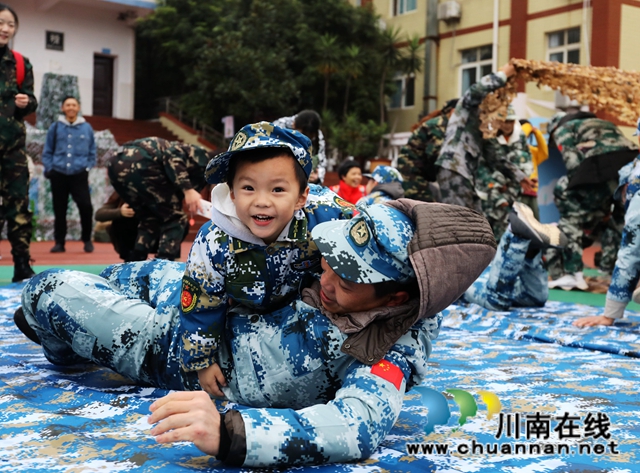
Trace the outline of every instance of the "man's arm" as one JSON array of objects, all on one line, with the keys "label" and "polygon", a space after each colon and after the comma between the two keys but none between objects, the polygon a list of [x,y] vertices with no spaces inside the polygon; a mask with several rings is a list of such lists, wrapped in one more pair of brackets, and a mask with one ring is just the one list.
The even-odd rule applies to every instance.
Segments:
[{"label": "man's arm", "polygon": [[56,142],[55,135],[57,131],[57,123],[59,122],[54,122],[49,128],[47,132],[45,143],[41,159],[43,165],[46,172],[51,171],[53,163],[53,155],[55,154],[54,143]]},{"label": "man's arm", "polygon": [[89,134],[89,141],[90,139],[89,145],[88,168],[93,168],[96,164],[96,159],[97,155],[96,150],[96,146],[93,128],[87,122]]}]

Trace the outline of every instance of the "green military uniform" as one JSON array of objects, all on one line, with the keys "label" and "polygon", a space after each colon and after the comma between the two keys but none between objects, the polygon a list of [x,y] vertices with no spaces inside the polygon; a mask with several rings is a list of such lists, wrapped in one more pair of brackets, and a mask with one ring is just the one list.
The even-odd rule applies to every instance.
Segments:
[{"label": "green military uniform", "polygon": [[[7,221],[8,239],[11,244],[16,270],[13,281],[20,280],[33,274],[29,264],[32,229],[32,213],[29,208],[29,176],[27,155],[25,150],[26,132],[23,118],[37,109],[37,102],[34,92],[33,68],[28,59],[24,58],[25,74],[22,86],[18,86],[16,74],[16,61],[12,52],[8,47],[0,48],[0,195],[2,199],[0,218]],[[25,108],[16,107],[15,96],[20,93],[30,96],[28,104]]]},{"label": "green military uniform", "polygon": [[[437,178],[441,193],[442,202],[450,204],[465,206],[481,212],[480,199],[476,191],[475,182],[479,159],[482,153],[482,146],[483,140],[480,128],[479,106],[489,93],[505,86],[507,79],[504,72],[500,71],[483,77],[476,83],[469,88],[458,102],[447,126],[445,137],[439,157],[435,164],[440,167]],[[494,163],[487,161],[491,168],[513,177],[518,183],[528,176],[507,160],[500,160]]]},{"label": "green military uniform", "polygon": [[156,252],[159,257],[169,259],[180,258],[180,246],[188,229],[188,218],[183,209],[184,192],[191,189],[202,190],[206,184],[204,172],[211,155],[207,150],[199,146],[169,141],[154,136],[125,143],[109,161],[108,171],[111,184],[124,201],[132,207],[140,221],[134,252],[130,259],[135,260],[146,259],[148,253]]},{"label": "green military uniform", "polygon": [[[582,238],[584,231],[609,218],[613,201],[613,194],[617,185],[617,171],[624,164],[633,160],[637,153],[637,146],[623,135],[613,123],[600,119],[589,113],[580,112],[576,114],[566,115],[560,114],[554,117],[550,124],[551,137],[561,152],[568,174],[559,179],[554,190],[555,203],[560,214],[559,229],[569,237],[569,243],[562,252],[554,249],[547,254],[549,269],[552,279],[557,279],[564,274],[573,274],[583,270],[582,252]],[[605,265],[615,258],[620,240],[620,236],[612,237],[609,233],[603,245]]]},{"label": "green military uniform", "polygon": [[516,201],[522,201],[522,193],[520,183],[514,179],[491,167],[488,163],[507,161],[514,165],[527,176],[533,174],[533,163],[526,137],[522,132],[518,122],[515,123],[513,131],[508,140],[503,135],[483,141],[483,154],[478,163],[478,170],[476,176],[476,189],[482,201],[482,209],[494,232],[496,239],[500,240],[508,225],[508,217],[512,204]]},{"label": "green military uniform", "polygon": [[437,201],[434,190],[437,171],[435,164],[440,152],[448,122],[448,113],[442,114],[424,122],[413,132],[406,145],[401,148],[398,158],[398,169],[403,177],[404,196],[411,199],[429,202]]}]

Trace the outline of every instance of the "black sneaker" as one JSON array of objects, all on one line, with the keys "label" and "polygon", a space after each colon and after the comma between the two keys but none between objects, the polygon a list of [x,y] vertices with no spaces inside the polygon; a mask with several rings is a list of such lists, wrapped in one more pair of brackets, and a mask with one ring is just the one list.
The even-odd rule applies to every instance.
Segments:
[{"label": "black sneaker", "polygon": [[92,242],[91,241],[87,241],[85,242],[84,243],[84,251],[88,253],[90,253],[94,251],[94,246]]},{"label": "black sneaker", "polygon": [[35,343],[41,346],[41,342],[38,335],[28,323],[26,320],[22,307],[19,307],[14,314],[14,323],[21,332],[28,338]]},{"label": "black sneaker", "polygon": [[563,248],[567,245],[568,240],[565,234],[559,230],[557,226],[549,224],[542,224],[536,219],[530,207],[520,202],[513,203],[513,210],[509,215],[509,219],[511,227],[511,231],[515,234],[531,240],[530,246],[537,248],[546,248],[550,247],[557,248]]},{"label": "black sneaker", "polygon": [[61,253],[66,251],[63,243],[57,243],[51,248],[50,252],[53,253]]}]

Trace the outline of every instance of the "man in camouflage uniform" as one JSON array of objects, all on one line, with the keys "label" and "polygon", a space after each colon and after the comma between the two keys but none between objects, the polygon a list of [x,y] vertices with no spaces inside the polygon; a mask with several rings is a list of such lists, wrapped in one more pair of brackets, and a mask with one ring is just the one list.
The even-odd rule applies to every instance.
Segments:
[{"label": "man in camouflage uniform", "polygon": [[[326,222],[313,229],[313,238],[322,254],[324,274],[288,305],[268,313],[238,307],[230,311],[218,359],[226,374],[225,399],[252,407],[235,406],[221,415],[205,392],[173,393],[152,404],[150,422],[162,421],[150,432],[161,441],[181,441],[195,438],[196,447],[232,466],[267,467],[350,461],[369,457],[398,419],[405,393],[428,375],[428,359],[440,325],[439,312],[458,298],[495,255],[495,241],[486,220],[472,211],[441,204],[425,204],[403,199],[367,208],[351,220]],[[155,260],[114,266],[105,270],[103,277],[67,270],[48,270],[30,281],[23,293],[22,316],[42,345],[46,357],[55,364],[72,364],[90,360],[140,382],[171,389],[194,389],[193,376],[181,369],[178,302],[182,263]],[[186,408],[197,416],[187,414],[188,424],[164,437],[175,421],[172,415]],[[465,229],[452,239],[450,228]],[[469,258],[450,258],[454,254],[469,254]],[[192,437],[192,428],[204,434]],[[452,281],[449,274],[460,275]]]},{"label": "man in camouflage uniform", "polygon": [[551,138],[560,151],[568,173],[559,179],[554,190],[555,203],[560,215],[558,226],[568,237],[569,242],[563,251],[552,250],[547,253],[547,259],[552,280],[548,286],[554,288],[589,290],[583,276],[582,241],[584,229],[592,227],[606,219],[611,213],[614,191],[617,185],[617,172],[625,164],[631,161],[637,154],[637,146],[625,137],[619,129],[611,122],[597,118],[593,114],[586,112],[578,112],[569,114],[559,113],[553,117],[548,127]]},{"label": "man in camouflage uniform", "polygon": [[478,194],[482,202],[482,209],[493,229],[496,239],[499,240],[508,226],[508,218],[512,204],[520,199],[522,194],[520,184],[499,171],[491,168],[488,163],[494,163],[502,161],[508,161],[514,165],[528,177],[533,173],[533,163],[526,137],[522,130],[511,104],[508,108],[507,116],[500,128],[498,137],[483,141],[483,153],[478,162],[478,168],[476,184]]},{"label": "man in camouflage uniform", "polygon": [[365,188],[366,195],[359,200],[356,205],[359,206],[363,205],[365,206],[382,203],[404,197],[403,178],[399,171],[392,166],[378,165],[371,174],[362,174],[369,179]]},{"label": "man in camouflage uniform", "polygon": [[507,311],[514,307],[543,307],[548,299],[548,274],[542,259],[542,249],[551,247],[562,248],[567,242],[567,237],[553,224],[541,224],[535,217],[531,208],[521,202],[514,202],[512,211],[509,215],[510,225],[502,235],[497,252],[491,264],[463,295],[461,301],[474,303],[490,310]]},{"label": "man in camouflage uniform", "polygon": [[406,145],[401,148],[398,157],[398,169],[403,177],[402,185],[404,189],[406,198],[428,202],[434,202],[439,200],[439,191],[436,182],[437,169],[435,165],[440,153],[450,115],[456,106],[458,99],[452,99],[439,111],[436,116],[421,123],[417,129],[413,132]]},{"label": "man in camouflage uniform", "polygon": [[13,282],[21,281],[35,274],[30,265],[30,245],[32,234],[32,213],[29,207],[29,179],[28,160],[25,148],[26,135],[24,117],[35,111],[37,107],[37,101],[34,92],[33,68],[28,59],[24,58],[25,73],[22,84],[18,86],[16,68],[16,58],[8,46],[0,47],[0,197],[2,201],[0,213],[0,221],[7,221],[7,233],[14,261],[14,271]]},{"label": "man in camouflage uniform", "polygon": [[180,247],[188,230],[188,218],[183,209],[183,199],[192,214],[199,208],[200,192],[205,187],[204,170],[213,154],[200,146],[168,141],[158,137],[148,137],[125,143],[108,162],[108,172],[111,183],[115,190],[135,212],[140,221],[136,243],[128,261],[145,260],[149,253],[155,252],[158,258],[173,260],[180,257]]},{"label": "man in camouflage uniform", "polygon": [[[437,180],[440,187],[442,202],[468,207],[481,213],[482,209],[479,196],[476,191],[476,176],[479,158],[482,154],[483,137],[480,128],[479,107],[486,95],[506,85],[507,78],[516,73],[513,65],[507,64],[497,72],[484,76],[481,80],[470,87],[458,102],[447,126],[444,142],[436,164],[439,168],[437,175]],[[508,160],[498,159],[498,161],[487,161],[487,166],[491,169],[497,170],[508,176],[529,189],[531,182],[527,176]]]}]

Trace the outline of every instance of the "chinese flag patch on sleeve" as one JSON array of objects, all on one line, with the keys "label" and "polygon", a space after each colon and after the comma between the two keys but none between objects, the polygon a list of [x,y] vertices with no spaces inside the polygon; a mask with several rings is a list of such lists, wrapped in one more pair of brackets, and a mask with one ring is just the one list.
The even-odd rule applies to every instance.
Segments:
[{"label": "chinese flag patch on sleeve", "polygon": [[390,382],[399,390],[404,376],[402,370],[397,366],[393,364],[388,361],[383,359],[378,363],[372,366],[371,373],[380,377]]}]

